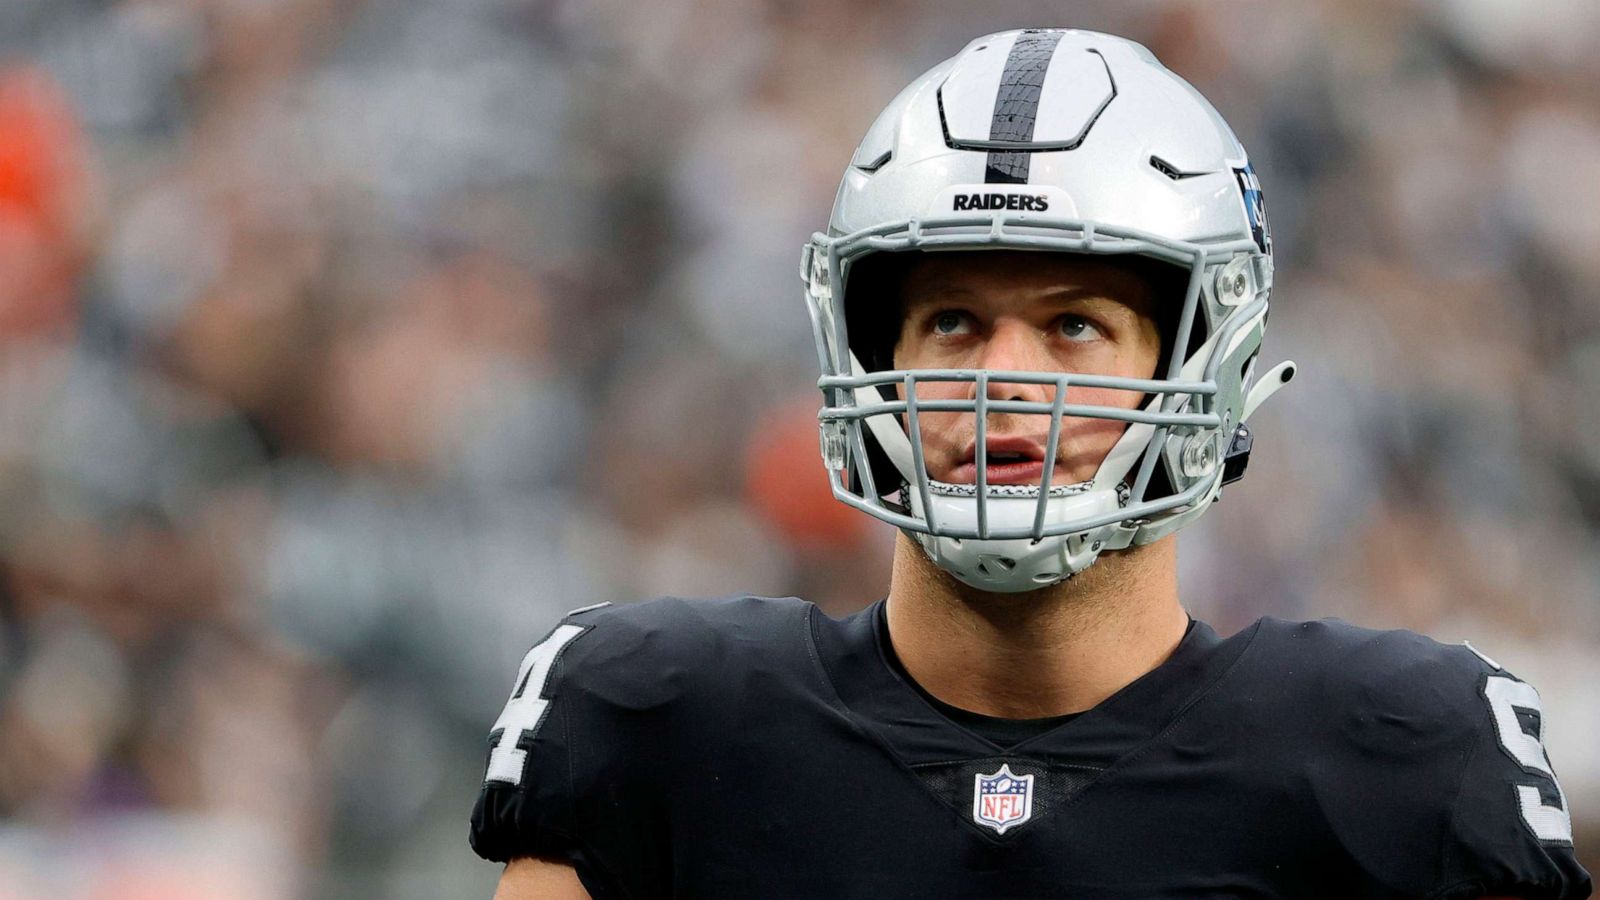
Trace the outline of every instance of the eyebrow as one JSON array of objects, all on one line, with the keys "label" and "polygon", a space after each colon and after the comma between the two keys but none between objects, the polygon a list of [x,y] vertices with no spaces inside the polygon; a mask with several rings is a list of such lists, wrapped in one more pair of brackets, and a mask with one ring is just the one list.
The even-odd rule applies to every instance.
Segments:
[{"label": "eyebrow", "polygon": [[928,305],[939,301],[955,299],[969,299],[975,297],[974,292],[965,288],[938,286],[925,291],[919,291],[915,296],[908,299],[904,290],[901,291],[902,301],[907,308],[911,308]]},{"label": "eyebrow", "polygon": [[[1112,296],[1105,292],[1085,287],[1070,287],[1049,290],[1030,299],[1034,302],[1055,302],[1063,305],[1078,302],[1104,301],[1137,310],[1142,299],[1138,298],[1125,299]],[[973,291],[965,287],[937,286],[904,301],[906,309],[918,308],[941,302],[964,299],[970,300],[979,296]]]}]

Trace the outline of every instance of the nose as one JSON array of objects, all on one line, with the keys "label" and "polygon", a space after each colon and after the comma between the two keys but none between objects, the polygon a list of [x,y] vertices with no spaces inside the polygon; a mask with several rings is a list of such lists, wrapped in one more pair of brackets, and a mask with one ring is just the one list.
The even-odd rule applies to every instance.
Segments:
[{"label": "nose", "polygon": [[[980,365],[988,370],[1009,371],[1053,371],[1056,367],[1049,355],[1045,337],[1037,328],[1018,321],[1002,320],[997,322],[984,345]],[[992,400],[1017,400],[1031,402],[1048,402],[1053,398],[1054,388],[1049,385],[997,381],[991,380],[988,385],[988,398]]]}]

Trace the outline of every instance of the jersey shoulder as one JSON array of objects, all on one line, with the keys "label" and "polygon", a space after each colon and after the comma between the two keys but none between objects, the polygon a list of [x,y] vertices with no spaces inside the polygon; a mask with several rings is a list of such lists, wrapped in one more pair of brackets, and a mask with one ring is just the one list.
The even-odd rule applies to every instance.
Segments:
[{"label": "jersey shoulder", "polygon": [[643,661],[675,663],[704,658],[706,651],[725,653],[765,642],[787,638],[786,628],[800,629],[800,622],[814,605],[793,597],[778,598],[750,595],[733,595],[716,598],[663,597],[626,603],[604,603],[571,612],[562,621],[599,629],[600,639],[595,646],[618,652],[637,652],[647,654]]},{"label": "jersey shoulder", "polygon": [[803,641],[812,604],[798,599],[742,595],[711,599],[662,598],[623,604],[607,604],[571,614],[562,622],[585,629],[583,639],[574,641],[561,672],[567,691],[575,692],[586,706],[631,712],[664,707],[716,702],[735,694],[743,681],[739,674],[758,670],[791,669],[804,658]]},{"label": "jersey shoulder", "polygon": [[1355,862],[1377,880],[1402,893],[1430,897],[1505,895],[1536,897],[1587,897],[1590,880],[1573,856],[1570,814],[1543,745],[1544,715],[1536,690],[1467,644],[1445,644],[1411,631],[1366,629],[1335,619],[1293,622],[1268,618],[1261,621],[1254,670],[1258,680],[1276,677],[1286,686],[1281,707],[1303,739],[1304,775],[1329,830]]},{"label": "jersey shoulder", "polygon": [[1383,791],[1406,793],[1408,809],[1447,804],[1458,777],[1491,720],[1480,689],[1491,667],[1468,646],[1446,645],[1411,631],[1368,629],[1335,619],[1288,621],[1267,617],[1260,621],[1234,690],[1264,707],[1263,719],[1294,738],[1280,746],[1293,747],[1310,768],[1312,786],[1327,794],[1335,815],[1346,805],[1339,798],[1360,795],[1363,786],[1386,784]]},{"label": "jersey shoulder", "polygon": [[1487,659],[1465,644],[1445,644],[1412,631],[1367,629],[1338,619],[1289,621],[1269,617],[1262,619],[1254,650],[1273,678],[1285,678],[1299,701],[1322,701],[1360,721],[1381,718],[1398,725],[1401,719],[1434,735],[1468,733],[1482,720],[1479,682],[1492,668]]},{"label": "jersey shoulder", "polygon": [[507,703],[489,733],[485,776],[471,821],[470,842],[479,855],[499,862],[526,855],[571,860],[593,895],[601,897],[613,871],[647,872],[656,838],[648,831],[650,798],[660,795],[653,778],[670,777],[672,747],[694,741],[692,732],[712,729],[727,707],[791,679],[806,678],[804,636],[811,604],[799,600],[739,596],[705,600],[666,598],[623,604],[602,604],[570,612],[527,653],[517,671]]}]

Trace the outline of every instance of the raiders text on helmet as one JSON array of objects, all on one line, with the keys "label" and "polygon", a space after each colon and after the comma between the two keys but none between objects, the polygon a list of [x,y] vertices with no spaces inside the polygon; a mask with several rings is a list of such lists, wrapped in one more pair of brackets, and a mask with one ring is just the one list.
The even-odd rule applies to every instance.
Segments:
[{"label": "raiders text on helmet", "polygon": [[1034,195],[1014,193],[987,193],[979,192],[969,194],[959,193],[953,196],[952,207],[953,211],[977,210],[994,210],[999,209],[1044,212],[1049,211],[1049,197],[1042,195]]}]

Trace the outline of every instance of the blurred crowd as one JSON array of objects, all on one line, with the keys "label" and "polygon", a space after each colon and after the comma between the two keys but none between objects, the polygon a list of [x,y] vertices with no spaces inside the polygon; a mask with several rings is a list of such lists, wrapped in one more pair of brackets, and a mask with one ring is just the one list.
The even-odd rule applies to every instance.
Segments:
[{"label": "blurred crowd", "polygon": [[756,0],[4,0],[0,29],[0,899],[487,897],[499,870],[471,856],[464,837],[490,727],[521,655],[567,608],[661,594],[796,593],[843,613],[884,593],[892,534],[828,498],[815,442],[816,364],[796,273],[800,242],[824,223],[843,165],[875,113],[905,82],[983,32],[1026,25],[1081,25],[1137,38],[1211,98],[1250,148],[1270,205],[1279,264],[1267,358],[1296,358],[1303,374],[1260,418],[1250,475],[1181,540],[1184,601],[1226,634],[1261,615],[1341,617],[1472,642],[1542,688],[1552,757],[1577,811],[1582,856],[1600,853],[1600,363],[1600,5],[1584,0],[1422,0],[784,3]]}]

